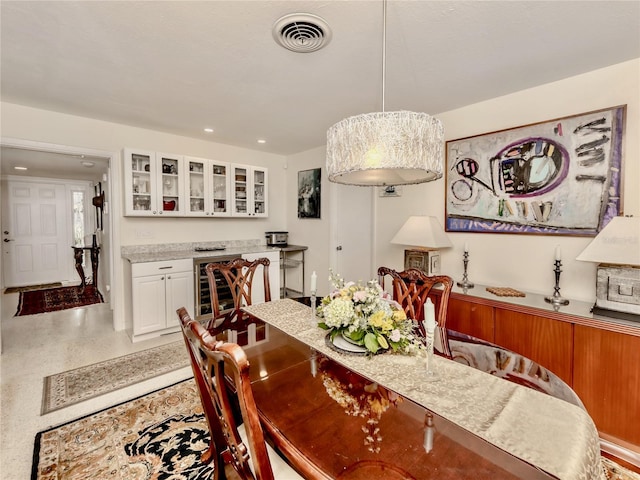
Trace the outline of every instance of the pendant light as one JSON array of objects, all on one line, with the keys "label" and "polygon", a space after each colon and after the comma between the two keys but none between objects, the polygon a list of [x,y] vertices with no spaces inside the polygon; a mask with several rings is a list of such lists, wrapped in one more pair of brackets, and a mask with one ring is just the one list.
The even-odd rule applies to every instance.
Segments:
[{"label": "pendant light", "polygon": [[441,121],[424,113],[405,111],[385,112],[386,54],[386,28],[387,0],[383,0],[382,97],[382,112],[361,114],[344,119],[330,127],[327,133],[327,155],[326,166],[329,180],[338,183],[363,186],[380,186],[414,184],[436,180],[442,177],[444,150],[444,131]]}]

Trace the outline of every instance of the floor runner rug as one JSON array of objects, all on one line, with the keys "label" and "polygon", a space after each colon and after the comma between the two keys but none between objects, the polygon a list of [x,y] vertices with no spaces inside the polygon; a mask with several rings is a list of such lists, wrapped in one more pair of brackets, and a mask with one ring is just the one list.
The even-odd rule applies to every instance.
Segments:
[{"label": "floor runner rug", "polygon": [[83,292],[82,286],[72,286],[30,291],[20,292],[18,307],[17,312],[15,316],[29,315],[56,311],[85,306],[104,302],[100,292],[92,285],[86,285]]},{"label": "floor runner rug", "polygon": [[7,287],[4,292],[6,294],[21,292],[36,290],[46,289],[50,288],[59,287],[63,284],[59,282],[54,282],[56,283],[52,283],[33,285],[17,287]]},{"label": "floor runner rug", "polygon": [[[38,433],[35,440],[32,480],[50,480],[64,478],[68,480],[81,480],[109,478],[118,478],[130,480],[155,479],[178,479],[201,480],[213,478],[213,465],[202,465],[198,459],[208,446],[209,435],[195,383],[192,378],[166,388],[93,414]],[[610,460],[603,458],[605,477],[609,480],[640,480],[640,476],[621,467]]]},{"label": "floor runner rug", "polygon": [[162,346],[156,347],[50,376],[44,378],[42,415],[103,394],[188,366],[189,360],[184,341],[177,341]]}]

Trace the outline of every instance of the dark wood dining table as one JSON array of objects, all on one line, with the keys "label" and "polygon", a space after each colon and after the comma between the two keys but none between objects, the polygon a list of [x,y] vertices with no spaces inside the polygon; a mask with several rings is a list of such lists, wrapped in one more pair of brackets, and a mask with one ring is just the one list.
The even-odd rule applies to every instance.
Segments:
[{"label": "dark wood dining table", "polygon": [[235,342],[244,343],[251,366],[252,388],[262,423],[270,443],[286,457],[302,456],[313,465],[313,470],[304,472],[305,478],[357,479],[516,479],[539,479],[562,478],[508,452],[477,434],[427,407],[363,375],[280,329],[262,322],[260,313],[249,306],[232,327]]}]

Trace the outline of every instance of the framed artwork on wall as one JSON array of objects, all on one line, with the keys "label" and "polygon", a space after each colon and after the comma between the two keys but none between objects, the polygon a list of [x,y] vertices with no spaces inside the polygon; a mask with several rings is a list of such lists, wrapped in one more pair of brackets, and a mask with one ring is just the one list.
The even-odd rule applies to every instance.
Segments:
[{"label": "framed artwork on wall", "polygon": [[445,227],[446,231],[467,232],[544,234],[595,236],[612,218],[621,214],[622,150],[626,109],[624,105],[446,142],[445,211]]},{"label": "framed artwork on wall", "polygon": [[321,218],[321,168],[298,171],[298,218]]}]

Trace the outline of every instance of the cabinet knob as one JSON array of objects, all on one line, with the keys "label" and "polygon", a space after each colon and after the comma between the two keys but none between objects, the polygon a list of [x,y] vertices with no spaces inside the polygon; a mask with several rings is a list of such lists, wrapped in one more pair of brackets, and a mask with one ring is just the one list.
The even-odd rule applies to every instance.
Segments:
[{"label": "cabinet knob", "polygon": [[161,277],[161,280],[165,280],[165,277]]}]

